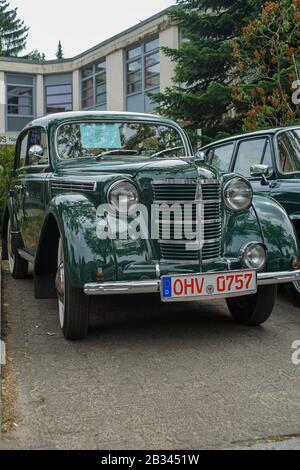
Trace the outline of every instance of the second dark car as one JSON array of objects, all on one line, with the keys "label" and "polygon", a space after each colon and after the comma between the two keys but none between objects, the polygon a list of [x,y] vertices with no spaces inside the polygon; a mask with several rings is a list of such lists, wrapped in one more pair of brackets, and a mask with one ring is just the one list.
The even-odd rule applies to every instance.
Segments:
[{"label": "second dark car", "polygon": [[[221,172],[234,172],[240,174],[249,180],[255,192],[263,193],[276,199],[285,209],[300,239],[300,126],[286,128],[277,128],[249,133],[218,141],[203,148],[206,161],[216,167]],[[297,300],[300,306],[300,281],[287,285],[287,288]]]}]

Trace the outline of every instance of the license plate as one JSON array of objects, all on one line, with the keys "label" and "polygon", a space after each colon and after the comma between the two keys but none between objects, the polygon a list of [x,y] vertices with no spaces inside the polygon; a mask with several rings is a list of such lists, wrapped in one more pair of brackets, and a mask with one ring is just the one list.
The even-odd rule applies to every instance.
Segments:
[{"label": "license plate", "polygon": [[187,275],[163,276],[161,282],[161,298],[163,302],[182,301],[189,301],[202,299],[221,298],[254,294],[257,292],[257,276],[256,271],[241,271]]}]

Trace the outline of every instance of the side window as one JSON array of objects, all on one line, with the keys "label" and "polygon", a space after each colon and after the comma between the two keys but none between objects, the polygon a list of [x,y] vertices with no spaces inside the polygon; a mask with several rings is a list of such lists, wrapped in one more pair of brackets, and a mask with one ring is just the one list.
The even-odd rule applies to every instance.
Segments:
[{"label": "side window", "polygon": [[229,171],[234,149],[234,143],[231,143],[226,145],[218,147],[210,151],[208,155],[208,160],[210,164],[216,167],[219,171],[223,172],[227,172]]},{"label": "side window", "polygon": [[28,133],[26,133],[23,137],[20,144],[19,151],[18,167],[21,168],[25,166],[27,153],[28,145]]},{"label": "side window", "polygon": [[241,142],[239,146],[237,157],[236,159],[234,171],[246,177],[250,177],[250,170],[253,165],[262,163],[267,164],[272,168],[272,158],[271,153],[270,144],[267,138],[262,138],[258,139],[253,139]]},{"label": "side window", "polygon": [[44,153],[40,156],[28,156],[27,161],[27,165],[44,165],[48,164],[49,160],[47,140],[47,136],[46,132],[42,129],[38,128],[34,128],[29,131],[29,135],[28,150],[29,151],[31,147],[36,146],[42,147]]},{"label": "side window", "polygon": [[285,173],[289,173],[297,171],[300,171],[300,134],[299,130],[280,133],[278,137],[279,161],[279,168],[281,172]]}]

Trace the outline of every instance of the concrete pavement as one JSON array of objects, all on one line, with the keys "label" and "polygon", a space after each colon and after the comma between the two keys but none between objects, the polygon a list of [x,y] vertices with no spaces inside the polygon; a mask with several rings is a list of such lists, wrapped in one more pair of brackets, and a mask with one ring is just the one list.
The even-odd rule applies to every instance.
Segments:
[{"label": "concrete pavement", "polygon": [[299,448],[300,428],[300,367],[292,364],[292,343],[300,337],[300,309],[284,294],[280,295],[273,316],[265,326],[253,329],[234,325],[223,301],[218,302],[161,305],[159,298],[149,296],[130,298],[102,299],[98,305],[94,305],[89,337],[84,341],[72,343],[64,340],[59,329],[56,302],[34,300],[32,279],[13,281],[5,266],[3,310],[9,325],[8,349],[16,385],[16,399],[13,431],[2,435],[1,448],[60,449],[190,449],[281,447]]}]

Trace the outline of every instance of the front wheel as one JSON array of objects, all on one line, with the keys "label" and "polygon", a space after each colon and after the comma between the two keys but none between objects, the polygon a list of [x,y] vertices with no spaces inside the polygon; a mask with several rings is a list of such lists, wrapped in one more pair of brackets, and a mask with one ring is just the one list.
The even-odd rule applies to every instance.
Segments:
[{"label": "front wheel", "polygon": [[259,287],[257,293],[253,295],[231,298],[227,299],[227,305],[234,320],[237,323],[248,326],[258,326],[266,322],[272,313],[277,297],[277,285],[270,286],[263,286]]},{"label": "front wheel", "polygon": [[10,220],[8,220],[7,231],[7,244],[8,258],[10,273],[14,279],[23,279],[27,277],[28,271],[28,262],[21,257],[18,253],[13,253],[12,242],[12,229]]},{"label": "front wheel", "polygon": [[89,300],[82,290],[71,286],[65,267],[65,263],[63,249],[63,242],[61,237],[58,246],[56,285],[56,287],[58,298],[59,321],[64,335],[67,340],[76,340],[83,339],[87,335],[89,323]]}]

